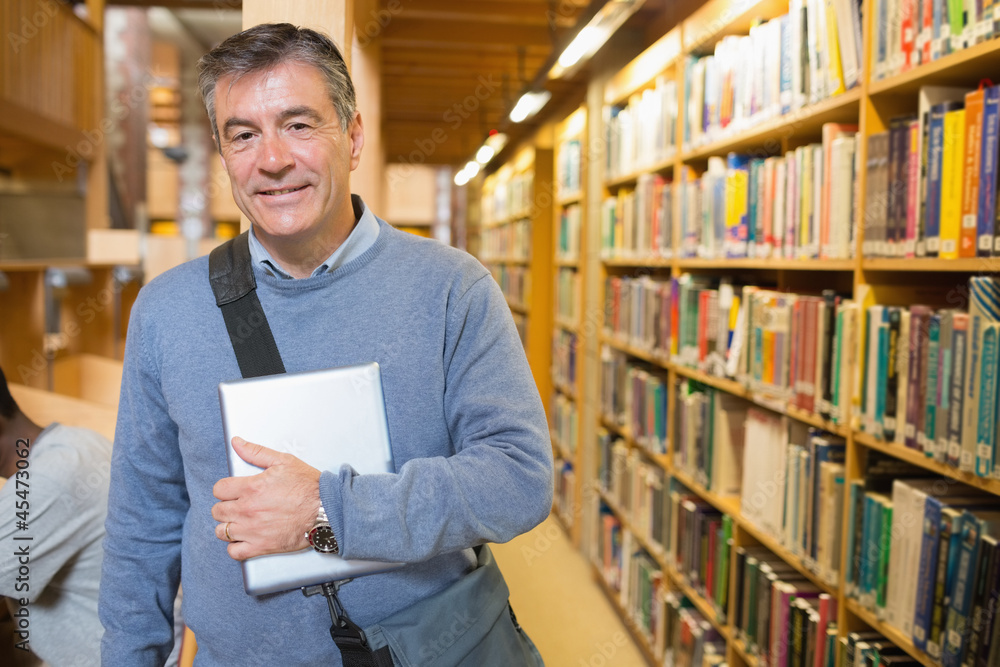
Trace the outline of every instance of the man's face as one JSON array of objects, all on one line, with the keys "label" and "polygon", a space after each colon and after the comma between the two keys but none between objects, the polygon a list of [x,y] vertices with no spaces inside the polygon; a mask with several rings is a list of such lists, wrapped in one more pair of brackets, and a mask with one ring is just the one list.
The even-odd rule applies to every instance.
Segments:
[{"label": "man's face", "polygon": [[331,239],[341,243],[353,227],[355,220],[350,200],[349,173],[358,166],[364,137],[360,114],[351,119],[346,131],[342,130],[339,117],[328,95],[325,81],[317,67],[291,61],[268,71],[250,74],[233,81],[232,77],[221,78],[216,85],[216,114],[222,158],[231,180],[233,196],[238,206],[253,223],[255,232],[262,242],[296,241],[305,243],[319,240],[321,247]]}]

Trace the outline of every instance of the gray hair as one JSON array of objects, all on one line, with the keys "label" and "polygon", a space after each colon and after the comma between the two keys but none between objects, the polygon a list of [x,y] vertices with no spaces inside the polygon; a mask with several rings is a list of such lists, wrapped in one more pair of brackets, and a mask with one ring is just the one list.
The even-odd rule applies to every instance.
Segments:
[{"label": "gray hair", "polygon": [[308,28],[300,28],[288,23],[258,24],[229,38],[201,58],[198,63],[199,87],[211,124],[216,143],[220,148],[215,102],[215,89],[219,79],[230,76],[237,80],[244,75],[267,71],[287,62],[295,62],[315,66],[325,78],[329,96],[338,114],[342,130],[346,130],[356,111],[355,90],[344,60],[338,48],[330,38],[323,34]]}]

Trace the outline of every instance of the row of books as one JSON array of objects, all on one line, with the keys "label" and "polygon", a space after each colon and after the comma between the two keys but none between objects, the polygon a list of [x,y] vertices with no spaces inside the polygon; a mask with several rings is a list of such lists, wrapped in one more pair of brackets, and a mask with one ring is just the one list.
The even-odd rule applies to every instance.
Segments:
[{"label": "row of books", "polygon": [[530,308],[531,276],[530,269],[524,266],[514,266],[502,264],[488,264],[487,267],[500,287],[502,292],[509,302],[519,307]]},{"label": "row of books", "polygon": [[533,191],[534,171],[529,169],[525,171],[511,174],[505,178],[498,178],[491,190],[484,189],[481,205],[481,213],[484,225],[488,225],[498,223],[518,217],[527,217],[531,210],[533,199]]},{"label": "row of books", "polygon": [[1000,256],[1000,218],[997,207],[998,151],[998,127],[1000,123],[1000,86],[981,86],[973,92],[963,88],[925,87],[920,89],[918,115],[892,118],[888,130],[868,136],[864,255],[870,257],[938,257],[945,259]]},{"label": "row of books", "polygon": [[577,388],[577,380],[578,338],[575,333],[557,327],[553,332],[551,371],[553,381],[560,390],[566,392],[575,392]]},{"label": "row of books", "polygon": [[739,495],[741,486],[744,451],[744,424],[749,403],[745,400],[690,380],[683,379],[677,382],[673,455],[673,466],[686,474],[707,489],[721,496]]},{"label": "row of books", "polygon": [[553,392],[550,404],[550,428],[554,437],[563,451],[571,457],[575,455],[578,440],[579,428],[579,414],[576,402],[560,392]]},{"label": "row of books", "polygon": [[601,211],[601,259],[649,259],[668,258],[672,256],[673,185],[659,174],[644,174],[639,176],[634,189],[620,188],[615,197],[609,197],[604,200]]},{"label": "row of books", "polygon": [[599,513],[599,528],[596,549],[597,564],[608,585],[617,592],[622,607],[651,647],[658,664],[673,667],[722,667],[725,661],[726,645],[724,639],[715,628],[694,606],[693,602],[669,586],[664,573],[655,559],[642,547],[609,507],[602,504]]},{"label": "row of books", "polygon": [[670,159],[676,151],[678,108],[677,81],[662,74],[655,79],[653,86],[634,94],[622,105],[613,105],[605,108],[605,128],[607,147],[605,153],[605,177],[611,179],[630,174]]},{"label": "row of books", "polygon": [[693,178],[689,167],[683,167],[678,183],[680,203],[680,257],[727,258],[845,259],[852,257],[856,222],[855,164],[856,126],[829,123],[823,126],[823,142],[801,146],[783,156],[764,158],[732,153],[725,159],[715,156],[709,158],[707,169],[699,178]]},{"label": "row of books", "polygon": [[553,500],[555,510],[567,526],[571,526],[574,519],[575,502],[575,491],[576,483],[574,465],[572,461],[565,460],[557,455],[553,462],[553,478],[554,485]]},{"label": "row of books", "polygon": [[603,346],[601,352],[601,408],[606,420],[616,425],[626,427],[634,441],[651,453],[661,454],[666,452],[667,440],[667,385],[662,372],[658,373],[647,365],[630,362],[622,352]]},{"label": "row of books", "polygon": [[875,19],[871,57],[871,72],[874,80],[893,76],[1000,35],[1000,16],[994,0],[973,3],[950,0],[874,0],[872,15]]},{"label": "row of books", "polygon": [[574,324],[578,320],[582,306],[581,280],[580,275],[575,269],[568,267],[558,267],[554,279],[554,296],[556,317],[564,323]]},{"label": "row of books", "polygon": [[599,486],[628,520],[639,539],[658,549],[665,549],[669,532],[670,491],[663,468],[651,462],[640,454],[639,450],[629,447],[620,437],[611,435],[606,429],[599,429],[597,436],[597,478]]},{"label": "row of books", "polygon": [[843,529],[844,463],[846,449],[844,440],[769,411],[753,407],[745,412],[744,435],[747,443],[758,443],[752,454],[743,458],[740,505],[742,518],[781,544],[822,581],[835,586],[840,570],[840,546]]},{"label": "row of books", "polygon": [[729,557],[732,540],[733,526],[731,517],[726,516],[694,494],[676,480],[670,480],[670,494],[666,498],[669,507],[665,515],[667,523],[665,531],[666,542],[664,546],[667,562],[687,585],[710,604],[716,612],[716,619],[724,624],[727,613],[729,589]]},{"label": "row of books", "polygon": [[572,138],[561,142],[558,146],[555,169],[556,187],[560,197],[564,197],[578,194],[581,190],[582,145],[580,139]]},{"label": "row of books", "polygon": [[845,300],[829,289],[818,296],[778,292],[754,286],[735,287],[730,280],[685,274],[673,279],[610,277],[605,285],[605,321],[608,335],[644,351],[714,376],[734,378],[761,398],[787,402],[840,424],[844,423],[851,397],[847,388],[856,369],[858,308],[854,300]]},{"label": "row of books", "polygon": [[506,224],[484,228],[482,232],[482,249],[481,253],[483,261],[510,260],[516,260],[527,261],[531,254],[531,223],[527,220],[517,220]]},{"label": "row of books", "polygon": [[790,665],[812,667],[834,667],[838,664],[863,664],[859,662],[837,662],[837,599],[819,589],[787,563],[763,547],[741,546],[733,549],[733,565],[736,575],[733,625],[736,635],[759,664],[774,667]]},{"label": "row of books", "polygon": [[996,616],[996,601],[1000,593],[1000,554],[996,545],[1000,532],[1000,500],[960,484],[935,478],[899,478],[906,473],[892,471],[879,473],[870,471],[865,479],[854,480],[848,489],[849,522],[846,579],[847,594],[897,628],[919,648],[946,667],[965,665],[996,665],[1000,659],[1000,631]]},{"label": "row of books", "polygon": [[1000,279],[975,275],[968,282],[968,310],[961,308],[934,309],[921,303],[910,307],[872,306],[864,312],[863,333],[864,352],[859,369],[861,373],[857,398],[861,429],[879,438],[921,451],[929,457],[983,477],[1000,478],[1000,457],[997,453],[1000,385],[998,379],[1000,364]]},{"label": "row of books", "polygon": [[580,244],[582,224],[581,208],[579,204],[572,204],[561,209],[560,214],[556,253],[557,260],[576,261],[580,258]]},{"label": "row of books", "polygon": [[790,0],[789,13],[752,27],[748,36],[727,36],[717,43],[713,54],[702,58],[691,57],[685,65],[685,92],[684,145],[686,149],[715,141],[746,130],[754,125],[839,94],[859,83],[861,47],[860,3],[855,0]]}]

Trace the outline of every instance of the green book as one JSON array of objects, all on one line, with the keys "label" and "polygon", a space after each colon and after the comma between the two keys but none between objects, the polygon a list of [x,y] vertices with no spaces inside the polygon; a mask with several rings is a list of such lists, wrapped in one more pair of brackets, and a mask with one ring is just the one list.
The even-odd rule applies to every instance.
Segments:
[{"label": "green book", "polygon": [[879,546],[880,548],[876,596],[876,608],[883,611],[885,607],[888,576],[888,569],[890,552],[893,511],[893,505],[890,499],[883,502],[882,518],[880,528]]}]

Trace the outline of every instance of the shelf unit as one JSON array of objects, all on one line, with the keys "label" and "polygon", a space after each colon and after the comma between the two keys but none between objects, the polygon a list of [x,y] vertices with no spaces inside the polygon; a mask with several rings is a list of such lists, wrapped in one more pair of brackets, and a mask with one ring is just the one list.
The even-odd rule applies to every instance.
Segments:
[{"label": "shelf unit", "polygon": [[[686,168],[701,174],[708,159],[735,151],[751,151],[760,156],[776,156],[821,138],[824,123],[857,123],[860,164],[865,165],[866,138],[887,128],[889,118],[916,107],[916,94],[921,85],[967,85],[974,88],[985,71],[995,70],[1000,61],[1000,39],[991,40],[881,81],[869,81],[868,70],[874,28],[870,2],[864,3],[863,48],[859,85],[838,95],[699,146],[683,148],[683,103],[680,107],[672,155],[652,159],[639,169],[617,169],[612,177],[604,177],[609,156],[603,154],[587,163],[595,173],[588,181],[588,200],[595,203],[635,189],[642,177],[657,175],[676,182]],[[1000,273],[1000,259],[868,259],[857,253],[850,259],[714,259],[680,258],[681,238],[675,223],[669,247],[639,256],[602,256],[592,287],[613,276],[648,276],[673,279],[685,273],[719,276],[734,271],[775,285],[776,290],[816,291],[817,284],[885,305],[907,305],[941,288],[942,279],[957,284],[974,274]],[[664,78],[674,80],[682,100],[687,56],[706,54],[725,35],[745,35],[756,18],[774,18],[788,12],[787,0],[711,0],[618,72],[592,82],[587,108],[590,118],[608,122],[610,107],[622,107]],[[670,432],[675,422],[675,381],[686,377],[796,421],[839,436],[847,440],[846,481],[863,478],[868,451],[879,452],[999,496],[1000,482],[964,473],[897,444],[884,442],[852,426],[852,414],[834,424],[817,413],[804,411],[792,403],[756,393],[733,378],[716,377],[685,366],[656,351],[636,347],[605,331],[602,325],[596,342],[645,363],[668,378],[667,423]],[[805,561],[741,515],[739,498],[718,496],[673,466],[673,434],[668,435],[667,454],[653,457],[629,436],[628,429],[607,421],[598,409],[600,393],[588,394],[587,432],[602,428],[614,434],[733,521],[733,546],[762,545],[838,601],[837,625],[840,635],[867,628],[876,629],[923,665],[936,667],[938,663],[916,648],[910,640],[845,594],[843,567],[838,582],[826,581]],[[659,564],[669,585],[685,594],[711,622],[716,618],[712,607],[671,568],[659,546],[647,540],[619,504],[592,480],[582,496],[593,500],[584,521],[597,523],[597,501],[607,506],[633,538]],[[595,562],[595,572],[651,665],[660,659]],[[727,662],[731,666],[756,665],[757,661],[729,625],[717,628],[727,641]],[[595,204],[587,210],[588,239],[601,238],[603,211]],[[601,530],[585,530],[584,552],[594,557]],[[583,458],[594,458],[597,438],[587,438],[580,444],[588,450]],[[681,205],[677,196],[671,202],[673,219],[678,221]],[[864,169],[857,176],[858,193],[866,193]],[[860,250],[864,229],[856,229],[856,247]],[[584,295],[602,305],[604,301],[600,288],[597,295]],[[589,136],[605,137],[603,126]]]},{"label": "shelf unit", "polygon": [[586,219],[586,202],[583,196],[587,161],[587,109],[581,105],[554,126],[555,153],[554,157],[556,201],[552,221],[553,275],[553,313],[551,382],[552,386],[549,416],[554,448],[556,494],[554,512],[561,520],[573,545],[580,545],[581,532],[583,471],[581,426],[583,406],[582,395],[584,357],[583,290],[586,269],[585,258],[587,247],[583,229]]},{"label": "shelf unit", "polygon": [[554,200],[552,180],[553,168],[553,150],[527,145],[518,150],[509,161],[484,179],[481,193],[482,245],[481,260],[501,286],[515,319],[536,384],[544,402],[551,394],[551,341],[553,312],[551,287],[553,259],[552,217]]}]

